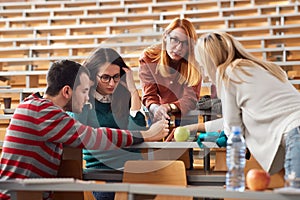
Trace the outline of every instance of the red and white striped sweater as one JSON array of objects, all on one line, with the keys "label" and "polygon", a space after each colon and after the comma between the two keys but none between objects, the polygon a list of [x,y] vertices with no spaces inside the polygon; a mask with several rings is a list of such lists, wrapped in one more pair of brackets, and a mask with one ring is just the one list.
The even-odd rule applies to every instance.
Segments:
[{"label": "red and white striped sweater", "polygon": [[[4,180],[18,178],[39,178],[37,177],[49,178],[56,177],[61,160],[62,150],[62,145],[66,145],[71,147],[104,150],[113,149],[143,142],[142,134],[138,131],[132,131],[107,128],[93,128],[84,125],[72,118],[64,111],[49,100],[41,98],[37,93],[24,100],[15,111],[7,130],[3,145],[0,163],[1,165],[0,180]],[[10,199],[6,194],[0,191],[0,199]]]}]

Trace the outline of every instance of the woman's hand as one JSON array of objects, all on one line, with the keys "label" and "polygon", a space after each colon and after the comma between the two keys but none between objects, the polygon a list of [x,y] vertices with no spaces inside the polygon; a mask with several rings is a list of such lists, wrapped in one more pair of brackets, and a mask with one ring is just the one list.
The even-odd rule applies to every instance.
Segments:
[{"label": "woman's hand", "polygon": [[127,86],[126,84],[122,82],[123,85],[128,89],[130,93],[133,93],[137,91],[134,80],[133,75],[133,73],[131,69],[127,68],[121,68],[125,71],[126,75],[126,80]]},{"label": "woman's hand", "polygon": [[168,119],[169,121],[170,117],[168,114],[168,113],[170,110],[170,108],[168,104],[163,104],[161,105],[160,105],[154,108],[153,112],[154,118],[153,116],[153,121],[155,122],[163,118],[166,119]]},{"label": "woman's hand", "polygon": [[127,68],[123,68],[123,69],[126,73],[126,84],[123,82],[122,81],[123,86],[127,88],[131,95],[131,103],[130,110],[133,111],[139,111],[141,108],[141,103],[139,93],[137,89],[136,88],[135,83],[133,77],[133,73],[131,69]]}]

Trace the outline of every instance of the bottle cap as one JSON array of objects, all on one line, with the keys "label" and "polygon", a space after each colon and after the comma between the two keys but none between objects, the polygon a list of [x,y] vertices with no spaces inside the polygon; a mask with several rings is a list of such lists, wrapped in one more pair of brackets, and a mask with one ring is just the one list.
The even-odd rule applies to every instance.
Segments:
[{"label": "bottle cap", "polygon": [[241,129],[240,126],[234,126],[231,128],[231,132],[235,134],[240,134],[241,133]]}]

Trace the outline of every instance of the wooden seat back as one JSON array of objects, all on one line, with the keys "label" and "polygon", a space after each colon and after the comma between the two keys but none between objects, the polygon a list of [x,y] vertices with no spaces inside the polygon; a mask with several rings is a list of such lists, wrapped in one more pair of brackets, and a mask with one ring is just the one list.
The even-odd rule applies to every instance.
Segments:
[{"label": "wooden seat back", "polygon": [[[183,161],[175,160],[137,160],[133,161],[127,161],[124,166],[123,182],[130,183],[155,184],[170,185],[187,186],[187,182],[186,169]],[[169,196],[165,195],[158,195],[153,199],[158,200],[166,200],[170,199],[175,200],[173,199],[180,200],[192,200],[192,197]],[[126,193],[121,193],[117,192],[115,196],[115,200],[121,200],[127,199]],[[135,199],[139,199],[138,195]]]}]

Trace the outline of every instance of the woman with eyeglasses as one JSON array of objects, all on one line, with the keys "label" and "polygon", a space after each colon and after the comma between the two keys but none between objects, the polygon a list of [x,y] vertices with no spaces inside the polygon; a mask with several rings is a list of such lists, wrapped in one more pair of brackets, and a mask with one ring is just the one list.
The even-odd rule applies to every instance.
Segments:
[{"label": "woman with eyeglasses", "polygon": [[[200,96],[201,78],[200,69],[194,55],[194,46],[197,39],[196,31],[192,23],[186,19],[175,18],[166,28],[162,36],[162,42],[151,46],[144,50],[139,60],[139,75],[143,92],[142,102],[149,112],[149,117],[152,123],[164,118],[173,122],[171,129],[178,126],[196,123],[198,122],[198,116],[187,116],[188,112],[196,108],[196,104]],[[185,162],[187,168],[193,168],[192,150],[188,150],[190,155],[186,157],[186,152],[181,152],[182,155],[180,159],[187,162],[189,157],[189,163]],[[173,116],[171,121],[171,116]]]},{"label": "woman with eyeglasses", "polygon": [[[96,127],[105,127],[135,130],[145,130],[146,126],[145,116],[140,112],[141,106],[140,97],[135,85],[132,72],[118,53],[114,50],[110,48],[99,48],[95,50],[83,64],[90,72],[93,83],[91,90],[91,94],[90,101],[92,105],[92,110],[90,106],[86,106],[81,114],[73,116],[84,124]],[[111,169],[122,170],[125,162],[128,160],[133,160],[142,159],[141,152],[137,149],[127,149],[118,149],[105,151],[87,150],[83,150],[83,158],[86,162],[86,166],[87,170],[92,169]],[[95,198],[103,200],[114,199],[114,193],[110,192],[93,192]]]},{"label": "woman with eyeglasses", "polygon": [[178,126],[182,120],[181,117],[187,114],[191,110],[195,109],[198,98],[199,100],[201,84],[201,76],[198,64],[195,59],[194,50],[194,45],[197,39],[197,35],[194,27],[192,23],[186,19],[182,19],[176,18],[167,26],[162,36],[162,42],[151,46],[144,50],[139,60],[140,68],[139,75],[143,91],[143,103],[149,111],[153,123],[154,122],[163,118],[170,119],[169,114],[175,115],[176,119],[175,122]]}]

